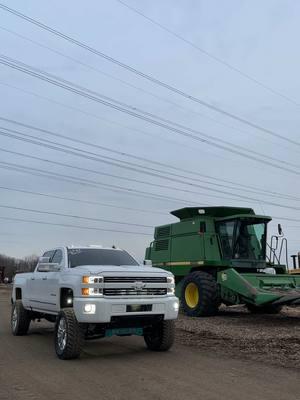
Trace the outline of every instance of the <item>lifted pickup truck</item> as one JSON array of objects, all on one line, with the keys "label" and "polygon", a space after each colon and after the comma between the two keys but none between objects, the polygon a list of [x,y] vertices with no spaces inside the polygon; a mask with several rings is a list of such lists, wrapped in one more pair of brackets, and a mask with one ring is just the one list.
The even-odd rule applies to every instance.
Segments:
[{"label": "lifted pickup truck", "polygon": [[59,247],[45,252],[39,261],[34,272],[17,274],[13,283],[11,325],[13,335],[26,335],[31,321],[43,318],[55,324],[55,352],[60,359],[79,358],[84,339],[109,337],[113,335],[126,336],[133,334],[143,336],[149,350],[166,351],[172,346],[174,339],[174,322],[178,314],[179,302],[174,293],[174,277],[170,272],[150,266],[141,265],[125,251],[117,248],[104,248],[99,246]]}]

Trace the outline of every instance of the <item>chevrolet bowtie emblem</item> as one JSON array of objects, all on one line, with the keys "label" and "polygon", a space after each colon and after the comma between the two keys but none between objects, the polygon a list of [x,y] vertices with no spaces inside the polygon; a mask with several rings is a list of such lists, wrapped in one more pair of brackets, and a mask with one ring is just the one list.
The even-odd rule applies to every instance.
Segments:
[{"label": "chevrolet bowtie emblem", "polygon": [[132,286],[136,291],[140,291],[144,289],[146,285],[144,282],[140,281],[136,281]]}]

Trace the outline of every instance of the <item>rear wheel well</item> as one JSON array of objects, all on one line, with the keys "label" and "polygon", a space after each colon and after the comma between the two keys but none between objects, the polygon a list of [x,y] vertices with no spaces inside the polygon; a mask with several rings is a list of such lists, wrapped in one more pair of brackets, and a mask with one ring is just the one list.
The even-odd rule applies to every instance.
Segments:
[{"label": "rear wheel well", "polygon": [[202,271],[207,273],[211,275],[215,278],[217,277],[217,274],[219,267],[207,267],[209,266],[201,267],[198,266],[196,267],[191,268],[190,273],[198,271]]},{"label": "rear wheel well", "polygon": [[63,308],[73,307],[73,290],[69,288],[61,288],[60,295],[60,306],[61,310]]}]

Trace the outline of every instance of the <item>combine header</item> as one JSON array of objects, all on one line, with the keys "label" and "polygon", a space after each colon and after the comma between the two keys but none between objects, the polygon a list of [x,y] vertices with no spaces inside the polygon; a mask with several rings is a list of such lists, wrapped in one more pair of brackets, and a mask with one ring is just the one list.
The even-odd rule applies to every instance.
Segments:
[{"label": "combine header", "polygon": [[[287,240],[282,236],[281,226],[278,224],[278,235],[271,238],[270,246],[267,242],[267,224],[271,221],[271,217],[258,215],[250,208],[216,207],[206,207],[202,208],[183,208],[170,213],[179,218],[181,222],[155,227],[154,240],[146,250],[145,258],[152,261],[153,266],[160,267],[170,271],[176,276],[176,293],[181,299],[182,306],[186,314],[190,316],[207,316],[216,314],[221,303],[226,305],[245,304],[251,312],[278,313],[283,305],[300,305],[300,275],[290,273],[287,264]],[[281,257],[285,255],[285,263],[281,263]]]}]

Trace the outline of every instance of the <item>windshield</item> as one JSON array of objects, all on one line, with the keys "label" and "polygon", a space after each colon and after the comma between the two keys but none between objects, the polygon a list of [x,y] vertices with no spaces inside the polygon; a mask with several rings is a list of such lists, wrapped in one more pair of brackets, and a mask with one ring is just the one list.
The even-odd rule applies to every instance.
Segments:
[{"label": "windshield", "polygon": [[68,264],[71,268],[84,265],[113,265],[117,266],[126,265],[139,265],[134,258],[130,256],[127,252],[122,250],[98,249],[68,249]]},{"label": "windshield", "polygon": [[261,260],[265,260],[266,224],[265,222],[244,219],[242,220],[234,220],[221,222],[217,224],[217,229],[219,236],[224,259],[240,259]]}]

